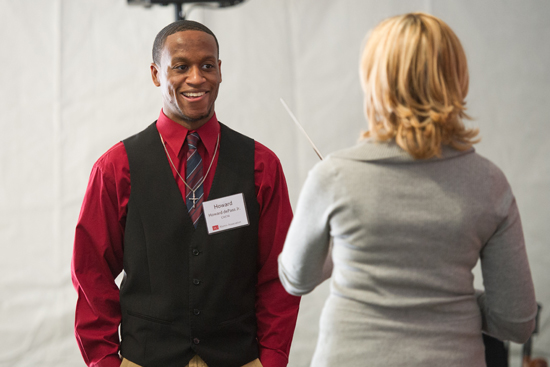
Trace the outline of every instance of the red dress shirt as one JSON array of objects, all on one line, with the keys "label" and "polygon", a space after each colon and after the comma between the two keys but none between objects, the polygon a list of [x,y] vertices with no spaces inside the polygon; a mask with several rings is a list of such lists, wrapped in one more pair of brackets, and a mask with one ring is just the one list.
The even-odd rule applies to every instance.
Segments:
[{"label": "red dress shirt", "polygon": [[[127,206],[130,194],[130,173],[128,160],[124,145],[120,142],[107,151],[93,166],[76,229],[72,266],[72,282],[78,294],[76,309],[75,333],[82,355],[87,365],[91,367],[119,367],[121,362],[118,352],[120,343],[118,330],[121,320],[118,288],[114,281],[123,269],[123,245]],[[292,216],[285,178],[279,161],[275,154],[260,143],[255,142],[255,164],[254,179],[260,211],[258,234],[258,281],[256,293],[257,336],[259,343],[260,359],[264,367],[282,367],[287,365],[289,351],[298,313],[299,299],[286,293],[278,278],[277,257],[281,251]],[[161,112],[156,125],[165,142],[169,155],[180,173],[185,178],[186,155],[188,148],[184,141],[189,130],[171,120]],[[203,171],[205,175],[212,160],[220,130],[220,126],[215,115],[197,130],[202,142],[198,148],[203,161]],[[206,201],[213,180],[219,153],[219,147],[203,186]],[[172,166],[174,177],[185,201],[185,186]]]}]

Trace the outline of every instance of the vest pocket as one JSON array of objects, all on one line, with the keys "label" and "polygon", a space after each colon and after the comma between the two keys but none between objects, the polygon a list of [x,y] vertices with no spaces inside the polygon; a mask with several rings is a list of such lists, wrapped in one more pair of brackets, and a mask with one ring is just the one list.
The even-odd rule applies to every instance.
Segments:
[{"label": "vest pocket", "polygon": [[172,321],[155,317],[147,315],[132,311],[128,310],[127,311],[128,315],[144,320],[153,322],[163,324],[169,325],[172,324]]},{"label": "vest pocket", "polygon": [[250,318],[255,317],[255,312],[251,312],[244,314],[228,320],[224,321],[219,324],[220,327],[224,327],[231,324],[241,322]]}]

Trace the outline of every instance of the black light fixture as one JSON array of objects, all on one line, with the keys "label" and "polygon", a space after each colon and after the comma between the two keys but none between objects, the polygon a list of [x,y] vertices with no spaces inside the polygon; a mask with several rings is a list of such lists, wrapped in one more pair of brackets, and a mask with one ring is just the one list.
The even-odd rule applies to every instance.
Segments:
[{"label": "black light fixture", "polygon": [[143,6],[148,8],[154,5],[161,5],[165,6],[173,4],[175,5],[176,16],[176,20],[181,20],[185,19],[185,15],[183,12],[183,4],[193,4],[196,6],[203,6],[208,7],[221,8],[233,6],[241,3],[246,0],[128,0],[128,5],[134,5]]}]

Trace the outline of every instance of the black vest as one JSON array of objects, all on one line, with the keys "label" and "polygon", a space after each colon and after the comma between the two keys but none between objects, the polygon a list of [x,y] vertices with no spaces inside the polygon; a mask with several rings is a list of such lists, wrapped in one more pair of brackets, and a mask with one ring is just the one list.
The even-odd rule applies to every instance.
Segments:
[{"label": "black vest", "polygon": [[224,367],[241,366],[259,357],[256,335],[255,301],[257,278],[257,253],[259,206],[257,202],[254,180],[254,141],[221,124],[221,132],[218,162],[208,200],[243,193],[251,225],[209,235],[203,213],[195,230],[164,150],[154,122],[148,128],[124,141],[130,167],[131,189],[125,230],[124,249],[124,265],[125,277],[120,289],[120,302],[122,311],[121,340],[121,354],[131,361],[145,367],[160,367],[185,366],[196,353],[211,367]]}]

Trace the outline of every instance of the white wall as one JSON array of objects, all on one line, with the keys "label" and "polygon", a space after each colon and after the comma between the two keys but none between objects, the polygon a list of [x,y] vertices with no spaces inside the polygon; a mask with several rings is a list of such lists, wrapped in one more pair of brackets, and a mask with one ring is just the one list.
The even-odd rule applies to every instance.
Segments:
[{"label": "white wall", "polygon": [[[232,9],[192,11],[189,18],[203,21],[219,36],[223,79],[217,105],[218,119],[268,146],[279,155],[285,170],[292,200],[294,204],[306,175],[318,158],[280,105],[279,98],[283,96],[324,155],[353,144],[366,125],[362,112],[362,99],[357,71],[360,47],[367,31],[385,17],[411,11],[427,11],[447,21],[462,41],[470,61],[471,85],[467,111],[476,119],[469,124],[480,128],[483,139],[476,149],[503,169],[514,189],[521,213],[538,300],[543,304],[540,335],[535,337],[534,354],[550,358],[550,258],[548,247],[550,212],[550,130],[546,111],[550,101],[550,21],[550,2],[543,0],[512,1],[476,0],[250,0]],[[70,281],[70,262],[74,229],[91,166],[103,152],[118,141],[142,129],[156,118],[162,106],[159,91],[151,84],[149,71],[150,51],[155,34],[175,17],[172,7],[129,7],[124,0],[0,0],[0,122],[2,132],[0,136],[0,366],[83,366],[72,331],[75,294]],[[328,289],[325,284],[303,299],[289,366],[307,367],[315,344],[317,321]]]}]

